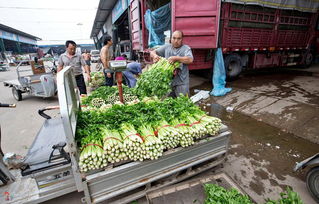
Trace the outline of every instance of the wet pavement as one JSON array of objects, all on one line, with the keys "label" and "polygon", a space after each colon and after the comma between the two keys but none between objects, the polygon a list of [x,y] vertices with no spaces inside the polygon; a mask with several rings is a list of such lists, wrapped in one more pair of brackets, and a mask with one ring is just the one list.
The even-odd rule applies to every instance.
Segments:
[{"label": "wet pavement", "polygon": [[274,69],[269,71],[263,70],[247,73],[237,80],[226,84],[234,89],[231,93],[222,97],[214,97],[217,103],[226,107],[230,107],[244,114],[271,125],[277,127],[283,131],[288,132],[300,137],[319,144],[319,88],[319,83],[318,76],[319,66],[315,66],[312,72],[299,69]]},{"label": "wet pavement", "polygon": [[230,129],[233,133],[232,134],[228,159],[221,170],[229,174],[243,189],[252,199],[258,203],[263,203],[266,198],[279,199],[279,193],[285,190],[289,186],[299,193],[305,203],[315,203],[308,193],[304,182],[305,178],[305,172],[292,172],[296,161],[300,161],[318,152],[319,146],[304,139],[297,137],[292,134],[286,133],[274,127],[239,113],[237,111],[227,112],[225,108],[211,100],[201,104],[206,107],[206,111],[210,112],[210,114],[220,118]]},{"label": "wet pavement", "polygon": [[[231,93],[222,97],[212,97],[200,102],[200,106],[212,115],[221,118],[233,133],[231,138],[229,155],[227,160],[220,171],[224,171],[233,178],[256,203],[264,203],[266,198],[279,199],[279,194],[289,186],[298,193],[306,204],[316,203],[311,197],[304,182],[306,171],[293,172],[294,164],[319,152],[319,126],[318,113],[319,115],[319,90],[318,77],[319,67],[315,66],[311,71],[299,70],[263,70],[255,72],[247,72],[237,80],[226,84],[233,89]],[[193,77],[193,86],[191,91],[193,94],[195,89],[204,90],[211,90],[212,85],[207,79],[204,83],[200,78]]]}]

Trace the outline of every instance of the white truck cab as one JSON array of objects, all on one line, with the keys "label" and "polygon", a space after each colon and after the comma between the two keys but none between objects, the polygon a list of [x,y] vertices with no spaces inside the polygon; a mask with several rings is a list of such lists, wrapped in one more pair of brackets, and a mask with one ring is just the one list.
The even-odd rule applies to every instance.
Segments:
[{"label": "white truck cab", "polygon": [[91,60],[94,64],[94,62],[98,62],[100,59],[100,51],[98,50],[91,50],[90,52],[91,58]]}]

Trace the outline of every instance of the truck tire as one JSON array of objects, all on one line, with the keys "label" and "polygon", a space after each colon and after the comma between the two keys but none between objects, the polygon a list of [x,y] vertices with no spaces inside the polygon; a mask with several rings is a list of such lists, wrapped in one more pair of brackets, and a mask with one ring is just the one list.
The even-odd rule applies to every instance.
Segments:
[{"label": "truck tire", "polygon": [[306,181],[308,189],[315,200],[319,203],[319,166],[311,169],[307,174],[307,179]]},{"label": "truck tire", "polygon": [[231,54],[227,56],[226,57],[224,61],[226,73],[226,79],[229,80],[233,80],[237,78],[240,74],[242,70],[242,66],[241,57],[239,55],[235,54]]},{"label": "truck tire", "polygon": [[13,96],[17,101],[21,101],[22,99],[22,92],[15,87],[12,87],[12,92]]},{"label": "truck tire", "polygon": [[305,54],[305,58],[303,67],[306,68],[310,67],[312,65],[314,57],[313,58],[313,53],[312,52],[308,52]]}]

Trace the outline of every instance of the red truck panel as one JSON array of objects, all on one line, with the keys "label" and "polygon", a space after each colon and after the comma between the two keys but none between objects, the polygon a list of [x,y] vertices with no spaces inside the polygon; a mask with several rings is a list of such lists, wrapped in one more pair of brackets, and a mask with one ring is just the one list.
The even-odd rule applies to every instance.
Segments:
[{"label": "red truck panel", "polygon": [[204,69],[211,69],[213,65],[212,64],[213,60],[210,56],[210,58],[208,58],[210,50],[208,49],[192,49],[192,51],[194,59],[193,63],[189,65],[189,69],[191,70]]},{"label": "red truck panel", "polygon": [[146,4],[146,0],[130,0],[130,13],[131,27],[132,47],[133,50],[141,51],[145,49],[147,49],[148,45],[147,46],[148,33],[145,26],[144,19],[144,15],[147,8]]},{"label": "red truck panel", "polygon": [[130,5],[130,10],[131,28],[132,35],[131,36],[132,42],[132,46],[133,50],[137,50],[141,49],[141,42],[140,31],[140,27],[139,6],[139,1],[137,0],[131,0]]},{"label": "red truck panel", "polygon": [[279,47],[286,48],[284,47],[294,48],[298,48],[302,49],[306,48],[310,37],[310,33],[309,32],[301,31],[285,30],[281,30],[283,31],[278,31],[277,43],[275,44]]},{"label": "red truck panel", "polygon": [[[271,50],[292,49],[304,49],[308,47],[311,41],[313,35],[312,28],[313,24],[312,21],[317,18],[317,14],[305,13],[301,16],[287,15],[281,10],[277,9],[273,9],[272,12],[263,10],[255,11],[250,8],[246,10],[245,5],[241,8],[237,5],[229,3],[222,3],[222,18],[223,22],[222,31],[222,47],[224,52],[231,51]],[[256,27],[251,28],[246,26],[253,26],[255,23]]]},{"label": "red truck panel", "polygon": [[220,11],[220,0],[207,0],[203,1],[185,0],[172,0],[172,30],[182,30],[184,34],[184,44],[188,45],[192,48],[199,48],[203,49],[208,48],[217,48],[218,34],[219,19]]},{"label": "red truck panel", "polygon": [[223,47],[229,48],[234,51],[237,49],[241,50],[243,48],[260,49],[267,48],[271,45],[272,37],[272,31],[270,30],[261,29],[243,28],[234,28],[226,27],[228,28],[224,28],[222,39],[222,43]]}]

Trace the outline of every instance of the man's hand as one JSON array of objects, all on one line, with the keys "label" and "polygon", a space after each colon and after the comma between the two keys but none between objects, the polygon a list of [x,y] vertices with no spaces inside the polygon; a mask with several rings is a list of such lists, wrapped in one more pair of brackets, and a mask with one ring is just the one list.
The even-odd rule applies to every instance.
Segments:
[{"label": "man's hand", "polygon": [[90,82],[91,80],[90,73],[88,73],[87,76],[87,81]]},{"label": "man's hand", "polygon": [[174,63],[177,61],[179,61],[179,58],[176,56],[172,56],[168,58],[169,63],[173,64]]},{"label": "man's hand", "polygon": [[157,56],[156,50],[155,52],[154,50],[150,52],[150,55],[153,60],[154,63],[158,62],[160,60],[160,56],[158,54]]},{"label": "man's hand", "polygon": [[160,56],[158,56],[157,54],[153,56],[153,62],[155,63],[159,61],[160,60]]}]

